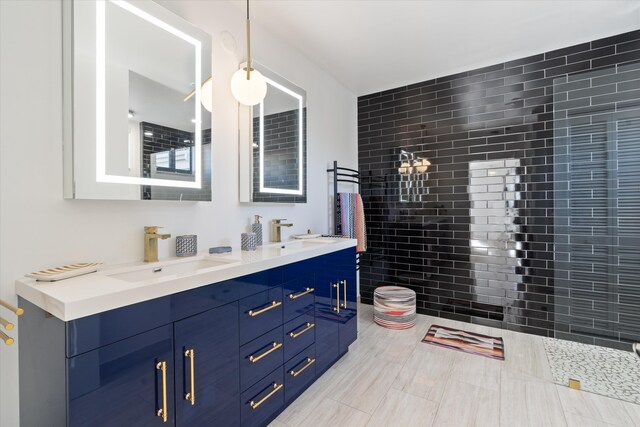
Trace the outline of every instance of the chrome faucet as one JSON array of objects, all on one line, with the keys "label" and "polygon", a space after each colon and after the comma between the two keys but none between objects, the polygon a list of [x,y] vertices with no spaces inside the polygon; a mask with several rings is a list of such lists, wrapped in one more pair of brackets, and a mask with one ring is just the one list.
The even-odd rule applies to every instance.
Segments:
[{"label": "chrome faucet", "polygon": [[144,229],[145,232],[144,237],[144,262],[158,262],[158,239],[167,239],[171,237],[171,234],[158,234],[157,230],[163,227],[153,226],[145,226]]},{"label": "chrome faucet", "polygon": [[284,221],[287,219],[273,219],[272,222],[272,241],[275,242],[280,242],[282,241],[281,236],[281,228],[284,227],[290,227],[294,225],[291,223],[283,223],[280,221]]}]

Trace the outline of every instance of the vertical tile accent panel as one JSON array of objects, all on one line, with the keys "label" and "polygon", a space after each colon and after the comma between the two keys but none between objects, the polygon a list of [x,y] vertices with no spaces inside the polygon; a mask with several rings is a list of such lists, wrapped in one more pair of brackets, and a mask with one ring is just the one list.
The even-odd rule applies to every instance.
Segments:
[{"label": "vertical tile accent panel", "polygon": [[[384,285],[403,285],[417,292],[419,313],[548,336],[556,336],[619,347],[636,336],[638,316],[627,309],[634,300],[640,304],[638,250],[620,243],[615,259],[595,251],[612,224],[555,222],[557,210],[569,216],[568,181],[557,183],[556,173],[569,170],[569,151],[563,151],[554,132],[554,103],[569,111],[593,105],[594,111],[613,102],[621,115],[638,106],[640,95],[640,49],[632,49],[640,39],[640,30],[596,41],[363,96],[358,99],[358,149],[370,249],[360,262],[361,296],[364,303],[371,303],[374,288]],[[569,246],[570,225],[576,232],[590,229],[593,252],[572,274],[588,276],[595,295],[594,283],[618,283],[607,290],[607,301],[577,298],[579,290],[565,286],[571,281],[568,274],[569,250],[558,250],[557,236],[566,236],[565,247]],[[619,166],[616,198],[620,215],[616,227],[631,241],[640,224],[630,212],[637,211],[639,174]],[[408,198],[401,195],[405,179],[399,173],[401,149],[431,161],[427,177],[417,193]],[[576,176],[591,169],[589,180],[594,195],[608,186],[608,180],[601,172],[611,169],[611,161],[602,156],[612,150],[605,145],[571,165]],[[637,137],[623,138],[624,131],[633,136],[636,116],[622,116],[615,131],[618,136],[617,161],[622,166],[622,154],[632,164],[639,143]],[[556,87],[559,79],[564,79],[566,99],[559,99]],[[595,148],[602,130],[594,123],[593,130]],[[596,312],[614,313],[618,318],[597,318]],[[594,73],[589,84],[579,77],[586,72]],[[616,264],[616,274],[601,271]],[[592,197],[590,203],[605,203],[604,198]],[[618,332],[609,334],[613,320]],[[593,333],[605,326],[606,335]],[[585,198],[575,198],[577,204],[586,203]],[[606,70],[615,67],[616,76]]]}]

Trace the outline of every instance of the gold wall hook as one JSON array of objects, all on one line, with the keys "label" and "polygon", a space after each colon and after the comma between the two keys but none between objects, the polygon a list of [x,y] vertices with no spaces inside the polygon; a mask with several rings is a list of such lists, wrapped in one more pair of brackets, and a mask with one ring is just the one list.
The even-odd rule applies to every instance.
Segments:
[{"label": "gold wall hook", "polygon": [[0,339],[2,339],[6,345],[10,345],[14,343],[14,339],[1,331],[0,332]]},{"label": "gold wall hook", "polygon": [[23,314],[24,314],[24,310],[22,308],[16,307],[0,299],[0,306],[2,306],[6,308],[14,313],[19,316]]},{"label": "gold wall hook", "polygon": [[7,330],[11,330],[14,328],[14,324],[11,323],[5,319],[1,317],[0,318],[0,325],[1,325]]}]

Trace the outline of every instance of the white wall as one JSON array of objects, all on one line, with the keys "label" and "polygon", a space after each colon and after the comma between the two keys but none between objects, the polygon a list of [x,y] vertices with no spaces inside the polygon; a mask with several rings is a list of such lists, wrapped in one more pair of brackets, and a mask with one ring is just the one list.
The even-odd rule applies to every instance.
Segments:
[{"label": "white wall", "polygon": [[[1,0],[0,6],[0,298],[15,303],[14,280],[26,272],[79,261],[102,261],[110,264],[143,260],[142,230],[144,225],[162,225],[172,235],[191,233],[199,234],[200,249],[223,244],[239,245],[239,234],[245,231],[253,214],[260,214],[267,220],[275,217],[286,218],[296,225],[284,233],[302,233],[309,229],[324,232],[328,230],[329,194],[326,165],[335,159],[347,166],[357,166],[356,97],[299,53],[290,49],[285,42],[271,37],[254,24],[252,50],[258,60],[306,90],[308,94],[308,203],[303,205],[241,205],[238,201],[237,109],[229,88],[229,81],[239,62],[244,59],[244,18],[242,12],[224,2],[162,2],[213,36],[214,103],[213,120],[213,202],[188,203],[164,202],[62,200],[62,111],[61,4],[59,0],[22,1],[18,0]],[[18,344],[8,347],[0,343],[0,426],[11,427],[18,425]],[[219,37],[222,30],[229,30],[236,39],[240,53],[235,57],[222,50]],[[160,241],[160,258],[173,255],[174,242]],[[15,318],[6,311],[0,309],[2,317]]]}]

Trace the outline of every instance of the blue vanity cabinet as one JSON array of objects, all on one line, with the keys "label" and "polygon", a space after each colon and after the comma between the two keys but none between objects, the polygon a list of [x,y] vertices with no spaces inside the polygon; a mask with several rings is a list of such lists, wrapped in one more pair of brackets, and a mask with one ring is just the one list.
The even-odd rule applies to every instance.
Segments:
[{"label": "blue vanity cabinet", "polygon": [[[85,353],[66,360],[68,396],[67,425],[71,427],[92,427],[102,425],[122,426],[126,425],[149,426],[174,425],[173,330],[170,324]],[[60,387],[59,393],[65,394],[64,387]],[[162,423],[166,415],[166,424]]]},{"label": "blue vanity cabinet", "polygon": [[55,427],[134,426],[183,427],[212,426],[263,426],[274,418],[345,352],[356,337],[355,250],[347,249],[251,274],[64,322],[21,298],[18,303],[27,310],[20,318],[20,424],[27,427],[45,425]]},{"label": "blue vanity cabinet", "polygon": [[192,427],[217,425],[230,427],[239,425],[240,404],[239,367],[238,345],[239,341],[238,303],[234,302],[174,323],[174,338],[176,427]]}]

